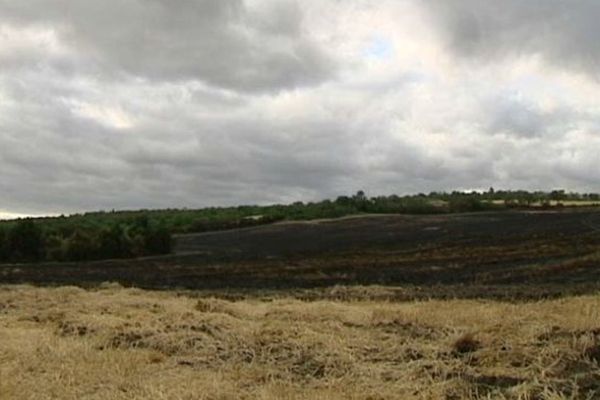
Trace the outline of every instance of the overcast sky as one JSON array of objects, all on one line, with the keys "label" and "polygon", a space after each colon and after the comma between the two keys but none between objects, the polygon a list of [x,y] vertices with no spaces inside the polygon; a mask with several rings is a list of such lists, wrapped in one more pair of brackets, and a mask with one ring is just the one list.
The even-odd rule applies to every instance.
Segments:
[{"label": "overcast sky", "polygon": [[596,0],[288,0],[0,0],[0,216],[66,213],[97,209],[192,207],[315,200],[365,190],[370,195],[458,189],[511,188],[599,191],[600,109],[600,2]]}]

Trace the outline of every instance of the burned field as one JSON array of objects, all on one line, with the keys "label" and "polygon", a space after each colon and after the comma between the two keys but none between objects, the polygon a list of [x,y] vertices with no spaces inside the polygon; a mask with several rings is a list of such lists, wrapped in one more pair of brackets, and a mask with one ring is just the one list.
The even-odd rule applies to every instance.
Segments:
[{"label": "burned field", "polygon": [[143,259],[61,264],[8,265],[0,266],[0,399],[231,399],[477,399],[544,400],[595,399],[600,397],[600,233],[596,227],[599,214],[588,210],[553,212],[517,212],[427,216],[372,216],[317,222],[279,224],[249,229],[178,237],[175,255]]},{"label": "burned field", "polygon": [[218,294],[284,291],[304,298],[342,296],[349,291],[355,296],[352,286],[378,285],[382,296],[393,298],[449,297],[540,298],[597,291],[600,278],[600,213],[594,210],[565,211],[505,212],[415,216],[387,215],[357,217],[323,221],[284,223],[246,229],[177,236],[174,255],[134,260],[120,260],[82,263],[0,265],[0,281],[4,283],[69,284],[92,286],[108,281],[149,289],[181,289],[213,291]]}]

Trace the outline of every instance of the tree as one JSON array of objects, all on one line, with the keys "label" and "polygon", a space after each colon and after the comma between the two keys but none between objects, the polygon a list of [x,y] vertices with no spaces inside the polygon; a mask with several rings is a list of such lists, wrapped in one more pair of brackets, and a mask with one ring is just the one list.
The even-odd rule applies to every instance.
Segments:
[{"label": "tree", "polygon": [[65,261],[66,258],[67,244],[68,241],[61,236],[56,234],[52,234],[47,236],[45,240],[45,259],[49,261]]},{"label": "tree", "polygon": [[102,230],[99,235],[99,255],[103,258],[118,258],[130,256],[129,242],[124,230],[120,224],[114,224],[112,227]]},{"label": "tree", "polygon": [[96,258],[98,251],[98,247],[95,242],[93,237],[82,231],[77,229],[68,240],[66,255],[67,259],[73,261],[77,261],[90,260]]},{"label": "tree", "polygon": [[15,261],[38,261],[42,259],[44,255],[44,246],[43,233],[37,224],[34,223],[32,219],[24,219],[19,221],[11,230],[9,234],[8,245],[8,250],[10,253],[11,259]]},{"label": "tree", "polygon": [[0,229],[0,262],[2,262],[7,261],[10,257],[9,258],[8,239],[8,235],[6,231],[4,229]]},{"label": "tree", "polygon": [[352,198],[354,205],[358,211],[365,212],[368,210],[368,200],[363,190],[359,190]]},{"label": "tree", "polygon": [[149,254],[167,254],[171,252],[172,242],[171,235],[169,231],[163,224],[159,226],[150,228],[146,233],[145,238],[145,251]]},{"label": "tree", "polygon": [[352,205],[353,202],[351,198],[347,196],[338,196],[335,201],[336,204],[342,206],[348,206]]},{"label": "tree", "polygon": [[450,211],[455,212],[463,212],[480,211],[484,209],[484,206],[482,202],[476,198],[472,196],[452,196],[449,201],[449,205]]},{"label": "tree", "polygon": [[550,199],[556,201],[560,201],[565,200],[567,196],[566,195],[564,190],[553,190],[550,194]]},{"label": "tree", "polygon": [[359,190],[354,197],[356,201],[357,200],[362,201],[366,199],[366,196],[364,191],[363,190]]}]

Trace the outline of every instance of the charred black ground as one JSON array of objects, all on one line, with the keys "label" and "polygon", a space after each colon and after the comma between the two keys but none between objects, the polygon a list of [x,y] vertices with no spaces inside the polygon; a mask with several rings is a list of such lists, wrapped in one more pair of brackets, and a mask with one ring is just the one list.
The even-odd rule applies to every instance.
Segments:
[{"label": "charred black ground", "polygon": [[519,299],[532,299],[598,291],[600,287],[600,212],[593,210],[564,210],[560,211],[519,211],[419,216],[384,215],[357,217],[334,220],[282,223],[245,229],[176,236],[175,255],[140,259],[77,263],[0,265],[0,283],[31,283],[41,285],[71,284],[89,286],[108,281],[146,288],[214,291],[220,295],[243,293],[271,294],[283,290],[308,298],[344,296],[344,290],[332,290],[337,286],[379,285],[386,288],[379,295],[392,298],[455,297],[473,297]]}]

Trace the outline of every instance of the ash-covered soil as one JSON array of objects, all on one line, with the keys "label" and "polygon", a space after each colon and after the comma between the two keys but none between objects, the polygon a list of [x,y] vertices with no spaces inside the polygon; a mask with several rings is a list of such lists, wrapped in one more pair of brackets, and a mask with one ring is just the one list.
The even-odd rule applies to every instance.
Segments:
[{"label": "ash-covered soil", "polygon": [[530,211],[412,216],[392,215],[356,217],[328,221],[283,223],[246,229],[176,236],[175,254],[166,257],[81,263],[0,265],[0,283],[67,284],[91,286],[108,281],[145,288],[168,289],[214,290],[222,293],[256,291],[296,291],[303,296],[326,296],[332,286],[372,285],[404,288],[397,297],[463,297],[528,298],[552,297],[564,294],[595,292],[600,288],[600,213],[594,210]]}]

